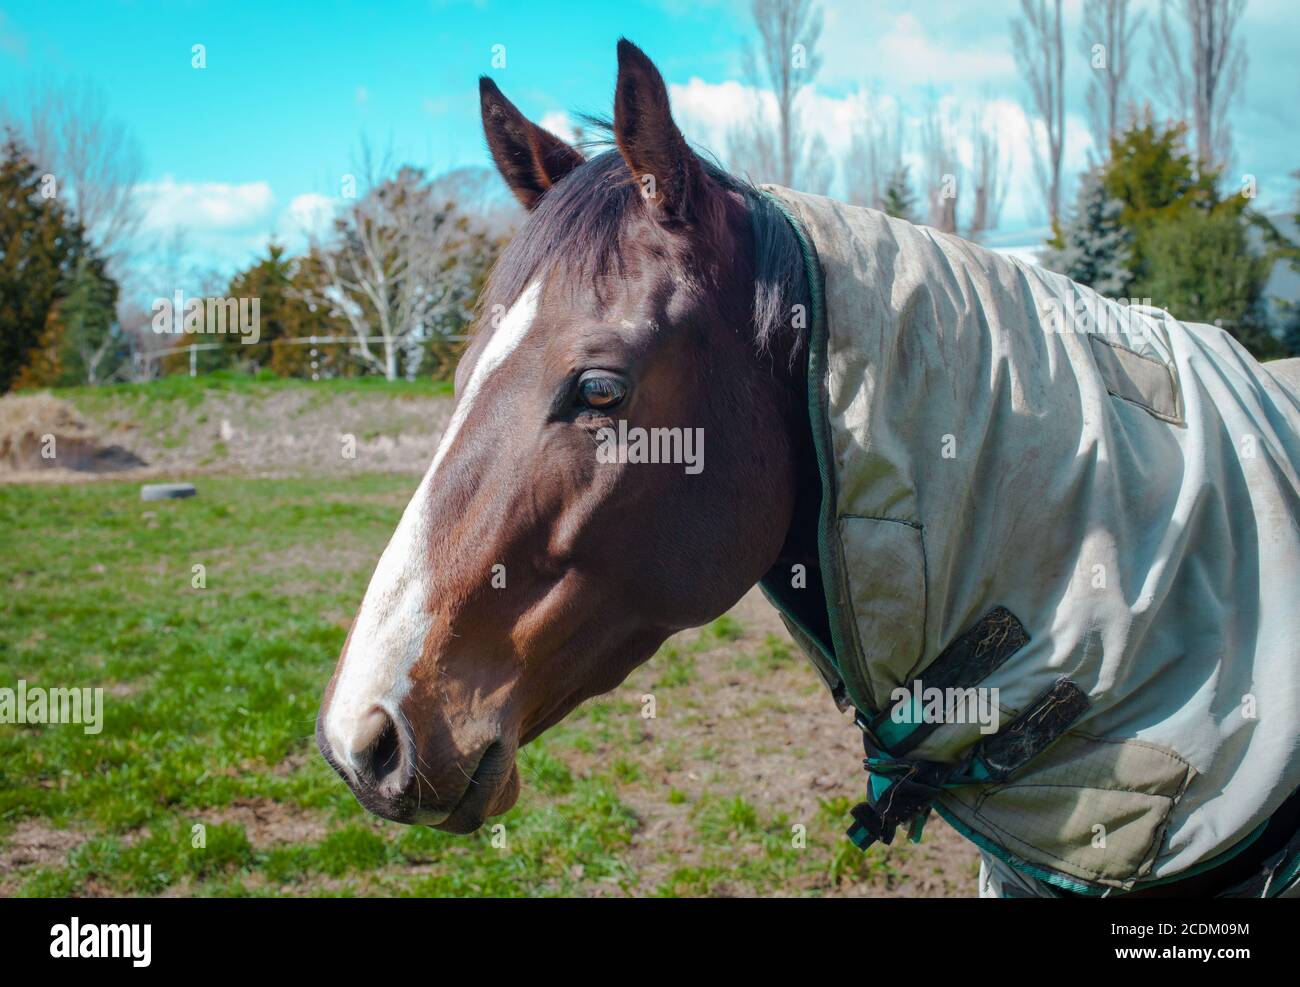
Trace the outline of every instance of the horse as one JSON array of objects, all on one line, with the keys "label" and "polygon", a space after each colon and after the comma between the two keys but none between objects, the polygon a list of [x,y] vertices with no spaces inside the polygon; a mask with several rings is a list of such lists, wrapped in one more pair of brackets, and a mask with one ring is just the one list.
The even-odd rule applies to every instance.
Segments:
[{"label": "horse", "polygon": [[[809,374],[827,357],[813,330],[835,288],[814,256],[796,209],[696,154],[675,124],[662,74],[637,46],[620,40],[609,149],[590,157],[526,118],[486,76],[479,81],[482,122],[492,160],[528,217],[489,275],[472,339],[456,371],[454,411],[427,470],[378,563],[323,695],[317,725],[318,749],[367,810],[385,819],[466,835],[513,806],[521,788],[516,753],[585,700],[613,689],[675,633],[717,619],[760,581],[844,709],[853,708],[869,754],[882,749],[881,704],[867,710],[868,677],[846,673],[846,636],[836,609],[844,559],[825,545],[828,475],[817,402],[809,400]],[[940,616],[970,630],[940,645],[950,668],[1032,651],[1052,634],[1000,609]],[[854,817],[885,843],[904,818],[879,815],[895,802],[922,817],[941,791],[959,790],[950,774],[926,776],[935,761],[919,761]],[[1141,892],[1152,859],[1112,882],[1062,881],[1047,894]],[[1239,861],[1256,865],[1294,834],[1294,814]],[[1058,686],[1046,705],[1021,704],[1018,715],[1088,706]],[[707,438],[701,469],[683,468],[680,436]],[[641,433],[664,455],[607,455]],[[907,552],[923,541],[919,523],[888,528]],[[1195,773],[1189,768],[1170,781],[1173,802]],[[896,763],[876,760],[872,769],[888,779]],[[902,622],[932,620],[904,607]],[[1158,837],[1169,820],[1153,817],[1150,831]],[[893,542],[879,556],[887,574]],[[1279,796],[1264,816],[1281,815]]]}]

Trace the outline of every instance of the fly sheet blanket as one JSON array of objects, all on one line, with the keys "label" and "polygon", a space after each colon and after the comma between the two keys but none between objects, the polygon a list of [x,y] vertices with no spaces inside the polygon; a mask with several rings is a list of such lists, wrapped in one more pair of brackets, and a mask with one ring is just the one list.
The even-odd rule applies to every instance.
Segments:
[{"label": "fly sheet blanket", "polygon": [[1185,874],[1245,845],[1300,782],[1300,391],[1295,379],[1260,364],[1219,327],[1180,323],[1163,311],[1108,300],[1064,277],[876,211],[771,186],[803,244],[814,298],[808,396],[823,485],[819,546],[826,614],[819,632],[769,575],[763,585],[824,678],[855,711],[866,736],[871,783],[854,841],[890,840],[895,826],[922,822],[932,806],[981,849],[1021,872],[1083,894],[1125,890]]}]

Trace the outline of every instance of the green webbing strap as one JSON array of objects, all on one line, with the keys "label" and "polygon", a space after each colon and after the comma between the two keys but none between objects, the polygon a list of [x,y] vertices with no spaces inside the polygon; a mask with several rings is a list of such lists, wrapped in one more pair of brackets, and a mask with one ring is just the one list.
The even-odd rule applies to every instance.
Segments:
[{"label": "green webbing strap", "polygon": [[[851,810],[855,821],[847,835],[862,850],[876,842],[891,843],[897,826],[910,821],[912,841],[916,841],[934,803],[945,788],[1001,781],[1039,755],[1058,738],[1089,708],[1088,697],[1067,677],[1060,677],[1010,722],[977,743],[960,762],[953,764],[912,759],[876,748],[864,728],[864,742],[868,755],[864,762],[869,774],[868,800]],[[917,733],[927,724],[921,723],[913,727]]]},{"label": "green webbing strap", "polygon": [[[969,689],[982,681],[1031,640],[1020,621],[1006,607],[996,606],[945,648],[924,670],[923,685],[926,690]],[[923,703],[919,706],[915,703],[900,716],[896,714],[897,705],[885,710],[871,720],[871,732],[881,746],[888,748],[895,756],[903,756],[922,742],[942,721],[925,719]]]}]

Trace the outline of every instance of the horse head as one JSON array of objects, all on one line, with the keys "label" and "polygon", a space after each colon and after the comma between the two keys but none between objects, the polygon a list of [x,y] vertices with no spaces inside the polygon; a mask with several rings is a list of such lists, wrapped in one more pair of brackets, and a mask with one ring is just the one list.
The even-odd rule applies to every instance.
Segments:
[{"label": "horse head", "polygon": [[789,550],[788,536],[800,500],[799,428],[807,429],[800,345],[789,314],[806,300],[802,258],[784,219],[758,192],[697,156],[674,123],[663,77],[638,47],[621,41],[612,127],[614,148],[590,158],[525,118],[488,79],[481,80],[482,123],[495,165],[529,213],[488,280],[472,342],[457,368],[455,412],[376,569],[322,700],[317,729],[319,748],[366,808],[389,819],[467,833],[514,805],[520,786],[515,753],[586,698],[614,688],[675,631],[709,622],[728,609]]}]

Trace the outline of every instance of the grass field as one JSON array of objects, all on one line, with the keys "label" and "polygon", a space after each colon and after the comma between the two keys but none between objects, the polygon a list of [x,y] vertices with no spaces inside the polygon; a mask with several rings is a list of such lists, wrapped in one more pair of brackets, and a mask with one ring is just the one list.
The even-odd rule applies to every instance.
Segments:
[{"label": "grass field", "polygon": [[[317,704],[373,566],[418,478],[408,475],[361,474],[280,479],[205,475],[195,499],[145,504],[135,483],[0,485],[0,578],[5,586],[0,623],[0,686],[103,687],[103,732],[87,736],[79,725],[0,725],[0,894],[423,895],[970,894],[975,858],[948,829],[933,826],[925,844],[859,853],[843,837],[846,813],[863,784],[854,729],[841,717],[766,605],[751,598],[707,628],[677,636],[615,693],[587,705],[520,754],[525,793],[500,830],[459,837],[385,823],[365,814],[316,753],[312,738]],[[658,717],[642,719],[641,696],[655,694]]]},{"label": "grass field", "polygon": [[450,381],[421,378],[411,381],[389,381],[381,377],[370,376],[312,381],[306,379],[279,377],[269,372],[253,375],[229,371],[217,371],[199,376],[174,375],[139,383],[58,388],[53,392],[88,410],[96,404],[133,399],[166,404],[178,402],[195,405],[214,393],[222,392],[255,397],[269,392],[306,391],[321,397],[356,394],[369,395],[393,394],[403,396],[450,396],[454,390]]}]

